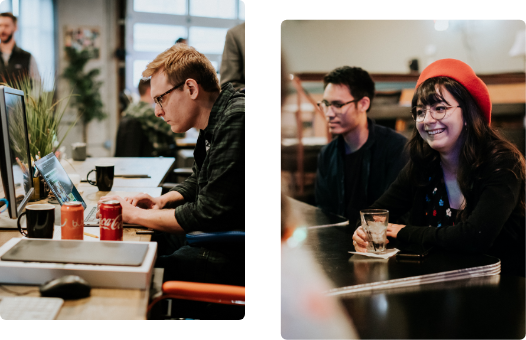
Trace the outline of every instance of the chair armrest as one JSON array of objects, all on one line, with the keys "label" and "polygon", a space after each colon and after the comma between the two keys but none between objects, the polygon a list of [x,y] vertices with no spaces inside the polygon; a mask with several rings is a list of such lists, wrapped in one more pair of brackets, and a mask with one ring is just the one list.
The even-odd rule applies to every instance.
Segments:
[{"label": "chair armrest", "polygon": [[245,287],[229,285],[202,283],[178,281],[168,281],[163,284],[163,291],[164,295],[174,298],[197,301],[211,302],[212,303],[244,305],[245,297]]},{"label": "chair armrest", "polygon": [[156,298],[149,304],[147,311],[148,314],[158,302],[165,299],[178,299],[230,305],[245,306],[245,287],[239,286],[216,284],[176,281],[166,281],[162,287],[163,295]]}]

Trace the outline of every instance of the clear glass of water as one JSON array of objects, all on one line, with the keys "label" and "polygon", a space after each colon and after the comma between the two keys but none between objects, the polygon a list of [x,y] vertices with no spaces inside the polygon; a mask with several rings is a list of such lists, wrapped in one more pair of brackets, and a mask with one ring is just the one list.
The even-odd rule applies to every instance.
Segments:
[{"label": "clear glass of water", "polygon": [[380,253],[385,251],[387,238],[386,233],[389,216],[389,211],[384,209],[367,209],[360,211],[362,229],[363,229],[367,237],[368,244],[367,248],[367,252],[376,253]]}]

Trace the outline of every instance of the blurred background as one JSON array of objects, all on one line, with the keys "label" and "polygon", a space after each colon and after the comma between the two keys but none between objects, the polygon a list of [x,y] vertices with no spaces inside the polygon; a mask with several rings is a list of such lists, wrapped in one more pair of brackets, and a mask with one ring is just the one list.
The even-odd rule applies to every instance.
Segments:
[{"label": "blurred background", "polygon": [[[186,43],[207,56],[219,73],[227,30],[244,22],[244,3],[238,0],[29,0],[1,0],[0,12],[12,12],[18,19],[18,29],[14,36],[17,45],[32,54],[36,60],[43,83],[51,90],[55,82],[57,87],[56,98],[63,98],[76,91],[63,75],[65,70],[73,64],[73,58],[65,52],[67,47],[72,48],[78,56],[83,50],[88,52],[83,72],[87,75],[95,69],[93,80],[98,86],[97,110],[104,113],[90,120],[84,131],[82,121],[78,122],[67,135],[63,143],[67,157],[71,158],[71,144],[86,139],[88,156],[96,157],[113,156],[115,152],[115,142],[121,114],[131,102],[137,102],[139,98],[137,87],[146,64],[161,52],[172,46],[180,38],[186,39]],[[79,110],[70,104],[60,122],[59,140],[76,118]]]},{"label": "blurred background", "polygon": [[525,22],[518,20],[410,20],[405,21],[383,20],[326,21],[322,20],[286,20],[281,25],[282,51],[286,66],[292,80],[289,85],[289,93],[283,107],[281,128],[282,134],[282,188],[298,199],[314,205],[314,183],[318,152],[331,140],[323,114],[317,110],[315,103],[323,98],[323,76],[330,71],[343,65],[360,67],[370,73],[376,85],[376,95],[368,116],[381,125],[387,126],[408,137],[412,132],[414,124],[410,114],[410,104],[419,74],[427,65],[439,59],[454,58],[468,63],[482,80],[488,85],[492,102],[492,126],[517,145],[523,154],[525,149],[525,74],[526,52]]}]

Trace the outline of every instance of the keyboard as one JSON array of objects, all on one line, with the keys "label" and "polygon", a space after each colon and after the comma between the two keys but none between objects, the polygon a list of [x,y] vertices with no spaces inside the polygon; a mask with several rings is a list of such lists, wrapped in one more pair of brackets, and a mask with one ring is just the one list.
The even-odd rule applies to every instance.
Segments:
[{"label": "keyboard", "polygon": [[[84,223],[93,222],[97,221],[96,214],[97,206],[93,206],[90,210],[90,206],[88,206],[85,212],[85,216]],[[88,210],[89,208],[89,212]]]},{"label": "keyboard", "polygon": [[64,300],[60,298],[34,297],[2,297],[0,301],[0,317],[5,320],[51,320],[55,319],[60,309],[64,302]]}]

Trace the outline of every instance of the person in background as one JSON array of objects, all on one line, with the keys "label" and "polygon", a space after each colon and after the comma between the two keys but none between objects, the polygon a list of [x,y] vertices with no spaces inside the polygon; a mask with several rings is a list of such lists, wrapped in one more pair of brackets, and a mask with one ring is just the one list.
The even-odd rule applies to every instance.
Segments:
[{"label": "person in background", "polygon": [[1,54],[0,63],[0,76],[3,81],[7,81],[9,82],[18,79],[19,77],[28,75],[35,81],[40,81],[40,76],[35,58],[28,52],[18,47],[15,41],[14,35],[17,30],[17,19],[11,12],[0,13],[0,50]]},{"label": "person in background", "polygon": [[175,44],[186,44],[187,46],[187,39],[182,37],[178,38],[175,42]]},{"label": "person in background", "polygon": [[[501,259],[501,274],[525,276],[525,159],[516,146],[504,139],[490,126],[492,105],[487,87],[469,66],[460,60],[443,59],[430,64],[420,75],[412,101],[412,116],[416,123],[409,145],[411,159],[386,193],[379,198],[370,208],[389,209],[390,218],[409,212],[409,222],[405,225],[389,223],[386,235],[402,250],[418,252],[429,251],[432,247],[456,252],[489,254]],[[353,242],[357,251],[366,252],[366,237],[360,226],[353,235]]]},{"label": "person in background", "polygon": [[141,79],[138,86],[140,98],[139,102],[130,104],[123,113],[123,117],[117,133],[117,139],[115,157],[156,157],[160,156],[169,157],[176,157],[176,152],[175,137],[184,137],[184,134],[174,134],[166,123],[155,115],[153,106],[154,102],[151,95],[150,79]]},{"label": "person in background", "polygon": [[158,255],[156,266],[164,268],[164,281],[173,280],[244,285],[244,243],[239,249],[229,245],[212,245],[208,247],[195,247],[187,244],[185,234],[193,232],[207,232],[245,230],[245,94],[235,90],[231,84],[227,83],[220,87],[216,72],[210,61],[192,47],[182,44],[175,44],[148,64],[142,76],[151,78],[151,95],[155,103],[155,114],[168,124],[173,132],[183,132],[193,127],[201,130],[194,152],[193,174],[185,181],[160,197],[152,197],[144,193],[124,199],[118,196],[102,197],[99,202],[109,199],[116,199],[121,203],[123,222],[133,223],[156,230],[151,240],[158,242]]},{"label": "person in background", "polygon": [[359,67],[343,66],[332,71],[324,77],[324,89],[323,100],[317,105],[325,114],[331,133],[338,136],[321,150],[318,159],[315,187],[315,197],[317,206],[325,211],[347,217],[351,221],[355,221],[359,216],[359,211],[375,202],[388,188],[406,163],[408,157],[404,149],[407,141],[405,137],[388,128],[378,125],[367,117],[375,92],[375,84],[367,72]]},{"label": "person in background", "polygon": [[245,22],[228,30],[225,40],[225,44],[220,67],[221,84],[224,84],[228,82],[232,83],[235,89],[240,90],[245,88]]}]

